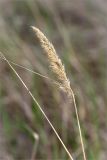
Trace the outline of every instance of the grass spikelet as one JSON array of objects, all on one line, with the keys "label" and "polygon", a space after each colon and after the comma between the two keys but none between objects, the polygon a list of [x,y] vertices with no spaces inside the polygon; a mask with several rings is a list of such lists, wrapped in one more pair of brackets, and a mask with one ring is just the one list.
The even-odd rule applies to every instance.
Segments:
[{"label": "grass spikelet", "polygon": [[56,76],[59,81],[60,84],[60,88],[63,89],[64,93],[65,91],[70,101],[73,99],[76,115],[77,121],[79,132],[81,144],[84,160],[86,160],[85,148],[84,145],[83,141],[81,128],[80,125],[79,117],[76,103],[74,94],[72,88],[70,86],[70,82],[66,75],[66,74],[64,66],[58,56],[56,52],[54,47],[42,32],[37,28],[33,26],[32,27],[32,28],[36,34],[39,40],[41,45],[45,52],[49,62],[51,69]]}]

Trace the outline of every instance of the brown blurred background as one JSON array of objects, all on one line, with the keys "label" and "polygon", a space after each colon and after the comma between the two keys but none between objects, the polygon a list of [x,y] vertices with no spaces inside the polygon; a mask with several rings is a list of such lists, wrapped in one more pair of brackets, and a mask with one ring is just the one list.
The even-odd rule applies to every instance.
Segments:
[{"label": "brown blurred background", "polygon": [[[75,94],[81,124],[87,157],[88,160],[106,160],[107,154],[107,98],[106,100],[107,92],[107,44],[107,2],[104,0],[0,0],[0,51],[4,53],[9,60],[29,68],[51,78],[54,78],[48,66],[47,59],[44,54],[36,37],[30,27],[33,25],[39,28],[49,39],[54,45],[60,58],[65,65],[66,71]],[[36,105],[26,91],[18,79],[11,70],[4,60],[0,59],[0,160],[31,160],[31,156],[36,160],[46,159],[51,160],[64,160],[68,159],[66,153],[53,132]],[[67,99],[63,93],[53,84],[49,81],[25,70],[17,66],[13,66],[17,71],[32,92],[44,110],[66,145],[70,152],[72,152],[75,159],[83,159],[75,113],[73,105],[69,104]],[[36,135],[36,140],[33,136],[34,132]]]}]

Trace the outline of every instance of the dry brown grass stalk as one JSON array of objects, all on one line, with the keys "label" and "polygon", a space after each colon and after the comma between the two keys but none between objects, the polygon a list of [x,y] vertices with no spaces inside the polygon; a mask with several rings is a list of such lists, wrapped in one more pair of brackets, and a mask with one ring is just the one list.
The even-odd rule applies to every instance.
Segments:
[{"label": "dry brown grass stalk", "polygon": [[68,150],[64,143],[60,137],[56,130],[47,116],[38,102],[34,96],[26,85],[22,79],[16,71],[8,60],[4,55],[4,54],[0,52],[0,57],[2,57],[2,59],[6,61],[9,66],[13,71],[18,78],[21,82],[29,94],[32,98],[35,103],[38,107],[40,111],[41,111],[43,115],[46,119],[49,124],[53,130],[58,139],[62,145],[68,155],[71,160],[74,160],[71,154]]},{"label": "dry brown grass stalk", "polygon": [[49,62],[51,69],[56,76],[59,81],[60,85],[60,88],[63,89],[64,93],[65,91],[70,101],[73,99],[75,109],[77,120],[79,131],[81,143],[83,154],[84,160],[86,160],[85,148],[84,145],[82,135],[80,124],[77,108],[75,100],[75,97],[72,89],[70,85],[70,82],[66,75],[65,69],[63,65],[56,52],[54,47],[41,31],[37,28],[32,26],[32,27],[38,38],[40,42],[42,47],[44,50],[49,61]]}]

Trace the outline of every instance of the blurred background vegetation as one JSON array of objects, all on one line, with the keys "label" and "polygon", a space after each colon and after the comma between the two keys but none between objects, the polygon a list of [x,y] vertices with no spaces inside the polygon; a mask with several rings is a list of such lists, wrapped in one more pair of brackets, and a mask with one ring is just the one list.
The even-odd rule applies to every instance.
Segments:
[{"label": "blurred background vegetation", "polygon": [[[86,152],[88,160],[106,160],[107,154],[107,98],[107,74],[106,70],[107,64],[107,4],[106,0],[0,0],[0,51],[2,51],[9,60],[24,66],[52,78],[53,77],[48,66],[47,60],[39,43],[30,26],[34,25],[40,29],[50,40],[54,45],[60,57],[65,65],[66,71],[75,94],[84,138]],[[22,85],[6,63],[6,62],[0,59],[0,160],[30,160],[33,153],[36,160],[42,159],[55,160],[59,159],[63,160],[68,159],[66,153],[47,122]],[[83,160],[77,124],[73,105],[69,104],[66,98],[56,86],[47,80],[16,66],[14,66],[17,71],[34,95],[46,113],[68,148],[70,152],[72,152],[75,159]],[[35,133],[37,138],[35,139],[33,135]]]}]

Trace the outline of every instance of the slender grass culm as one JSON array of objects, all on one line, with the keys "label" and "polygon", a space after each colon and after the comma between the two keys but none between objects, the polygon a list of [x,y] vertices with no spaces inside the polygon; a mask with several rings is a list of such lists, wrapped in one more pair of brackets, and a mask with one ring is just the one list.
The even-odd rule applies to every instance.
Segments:
[{"label": "slender grass culm", "polygon": [[68,155],[71,160],[74,160],[71,154],[68,150],[64,143],[60,137],[56,130],[49,119],[48,118],[47,116],[38,102],[34,96],[26,85],[22,79],[16,71],[8,60],[4,55],[4,54],[0,52],[0,55],[2,59],[6,61],[9,66],[13,71],[18,78],[21,82],[23,86],[24,86],[28,93],[32,98],[34,102],[35,102],[39,109],[42,113],[44,117],[45,117],[52,129],[56,135],[58,139],[62,145]]},{"label": "slender grass culm", "polygon": [[[31,69],[19,64],[12,61],[8,59],[8,62],[13,65],[23,69],[34,74],[39,76],[43,78],[48,80],[49,82],[54,84],[55,85],[59,86],[60,88],[60,83],[59,83],[56,81],[44,75],[42,75],[42,74],[35,71]],[[0,59],[3,59],[4,60],[3,56],[0,55]]]},{"label": "slender grass culm", "polygon": [[85,148],[84,145],[83,141],[81,128],[80,125],[79,117],[77,108],[74,94],[72,89],[70,85],[70,82],[66,75],[65,69],[55,50],[54,46],[52,44],[39,29],[33,26],[32,27],[32,28],[36,34],[36,35],[38,38],[43,49],[44,50],[47,57],[49,61],[50,66],[52,71],[56,76],[60,84],[60,88],[66,93],[70,101],[72,101],[73,99],[76,115],[77,121],[79,132],[81,145],[83,154],[84,160],[86,160]]}]

